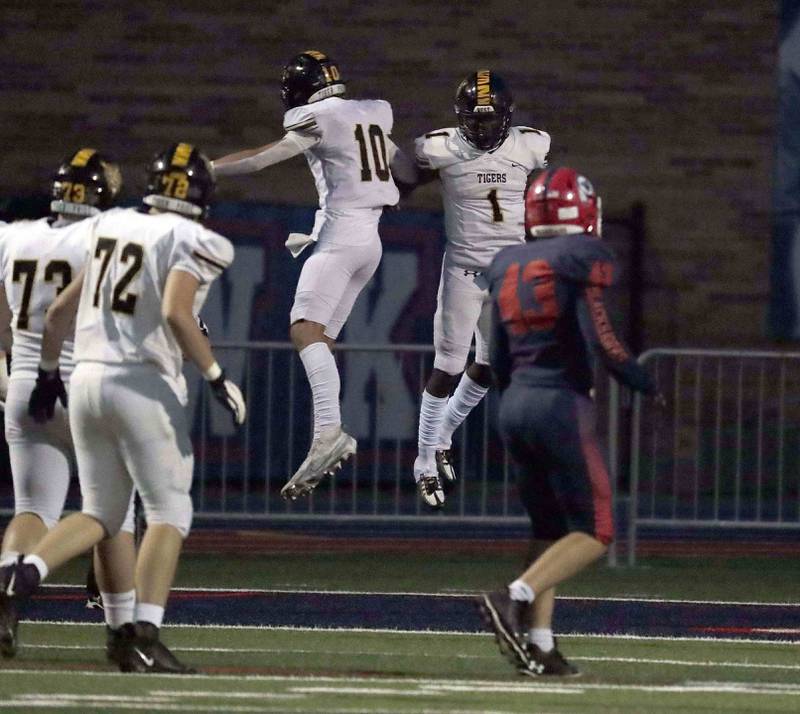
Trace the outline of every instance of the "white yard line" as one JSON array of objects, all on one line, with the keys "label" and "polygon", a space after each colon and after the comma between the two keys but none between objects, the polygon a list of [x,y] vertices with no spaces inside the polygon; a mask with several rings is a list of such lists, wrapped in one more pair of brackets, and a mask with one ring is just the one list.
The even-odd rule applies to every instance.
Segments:
[{"label": "white yard line", "polygon": [[[480,595],[483,591],[468,591],[458,592],[446,591],[440,592],[335,590],[329,589],[254,588],[181,587],[173,588],[172,592],[180,593],[205,592],[221,593],[288,594],[339,595],[362,596],[399,596],[432,597],[464,599]],[[655,603],[662,604],[680,604],[783,607],[800,608],[800,602],[774,602],[719,600],[673,599],[668,598],[646,597],[558,596],[556,600],[571,601],[597,601]],[[47,583],[42,587],[62,588],[85,590],[85,585]]]},{"label": "white yard line", "polygon": [[[219,683],[227,681],[244,682],[286,682],[290,692],[295,684],[316,683],[330,683],[334,685],[376,685],[383,689],[389,684],[395,684],[405,687],[416,685],[426,689],[442,691],[491,692],[496,691],[534,693],[553,685],[546,680],[537,681],[529,678],[524,681],[494,680],[459,680],[406,677],[383,677],[369,676],[359,677],[347,674],[340,677],[327,675],[245,675],[211,674],[183,675],[149,673],[140,675],[127,673],[74,670],[67,671],[55,669],[1,669],[0,674],[44,676],[50,678],[54,676],[98,678],[119,677],[132,682],[136,678],[143,678],[150,682],[160,679],[177,680],[188,684],[199,681],[213,681]],[[574,691],[639,691],[672,693],[701,692],[719,693],[728,692],[756,694],[785,694],[800,697],[800,685],[750,682],[706,682],[698,681],[674,685],[610,684],[592,683],[558,684],[559,688]],[[220,693],[224,694],[227,690],[221,688]]]},{"label": "white yard line", "polygon": [[[667,665],[691,667],[725,667],[751,669],[769,669],[793,671],[800,671],[800,664],[783,664],[703,660],[705,661],[601,656],[570,656],[568,659],[578,661],[627,663],[649,665]],[[341,656],[341,650],[302,649],[282,647],[278,648],[190,647],[177,645],[170,648],[176,651],[186,652],[241,654],[291,654],[327,656]],[[385,651],[349,650],[348,655],[357,656],[399,658],[429,658],[440,659],[441,655],[422,652],[402,653]],[[77,645],[26,644],[25,649],[96,651],[102,649],[100,644],[95,646]],[[472,654],[456,653],[451,656],[456,659],[481,660],[496,660],[497,654]]]},{"label": "white yard line", "polygon": [[[262,631],[297,631],[315,633],[339,633],[362,634],[443,636],[466,637],[493,637],[492,633],[437,630],[414,630],[379,628],[348,628],[293,626],[193,624],[164,622],[164,628],[169,629],[212,629]],[[628,641],[706,642],[711,643],[779,645],[784,646],[800,646],[800,640],[774,640],[751,638],[721,638],[706,636],[693,637],[683,636],[678,637],[598,633],[555,633],[560,638],[577,638],[606,639]],[[99,627],[105,624],[100,621],[94,623],[67,621],[41,620],[20,620],[25,626],[54,625],[73,627]]]}]

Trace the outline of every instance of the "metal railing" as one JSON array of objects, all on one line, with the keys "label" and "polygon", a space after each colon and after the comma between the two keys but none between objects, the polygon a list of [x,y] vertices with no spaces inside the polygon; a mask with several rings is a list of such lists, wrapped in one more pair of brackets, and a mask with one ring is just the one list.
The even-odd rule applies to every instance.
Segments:
[{"label": "metal railing", "polygon": [[524,524],[528,520],[513,493],[513,478],[507,456],[494,427],[498,399],[492,390],[455,434],[453,445],[459,477],[447,492],[447,507],[439,514],[422,507],[411,472],[417,449],[417,425],[419,401],[434,354],[430,346],[409,344],[375,345],[341,344],[334,351],[342,378],[342,423],[359,440],[358,454],[332,479],[325,479],[310,498],[287,502],[279,497],[280,488],[305,458],[311,438],[312,408],[310,392],[301,363],[290,343],[274,342],[215,343],[215,349],[229,376],[243,385],[250,407],[246,425],[234,431],[229,417],[209,395],[195,375],[190,382],[190,409],[195,447],[195,472],[193,495],[197,518],[250,519],[267,516],[270,520],[322,516],[337,518],[469,521],[491,521],[500,524]]},{"label": "metal railing", "polygon": [[[646,352],[639,359],[652,373],[667,404],[661,409],[639,394],[633,397],[630,454],[630,494],[627,531],[628,565],[635,565],[637,539],[641,528],[800,529],[800,353],[753,351],[682,349],[659,349]],[[615,383],[611,390],[615,411],[619,411],[619,389]]]}]

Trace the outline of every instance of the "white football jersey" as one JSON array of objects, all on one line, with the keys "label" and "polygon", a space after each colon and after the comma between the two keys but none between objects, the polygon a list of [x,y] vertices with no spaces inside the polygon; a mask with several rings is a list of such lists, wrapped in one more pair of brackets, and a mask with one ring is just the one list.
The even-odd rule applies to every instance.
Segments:
[{"label": "white football jersey", "polygon": [[526,127],[512,127],[507,138],[496,150],[480,151],[464,140],[456,128],[447,128],[428,133],[415,139],[416,161],[420,168],[438,171],[442,186],[448,255],[456,264],[475,269],[487,268],[498,249],[524,241],[524,195],[528,175],[534,170],[545,166],[551,138],[546,132]]},{"label": "white football jersey", "polygon": [[284,119],[284,129],[317,137],[317,144],[304,152],[316,184],[321,209],[374,208],[396,204],[400,198],[390,170],[389,159],[390,134],[393,126],[393,116],[390,104],[382,100],[354,100],[331,97],[323,100],[287,110]]},{"label": "white football jersey", "polygon": [[[84,265],[95,217],[55,227],[48,218],[33,221],[24,220],[0,226],[0,277],[12,314],[13,347],[12,352],[12,378],[36,378],[40,359],[42,335],[46,311],[59,292],[70,283]],[[60,359],[60,370],[63,380],[67,380],[73,369],[73,343],[70,335],[63,347]]]},{"label": "white football jersey", "polygon": [[134,209],[117,209],[101,215],[95,222],[76,322],[75,343],[75,362],[91,361],[114,364],[135,364],[148,363],[156,365],[181,396],[183,389],[181,348],[161,314],[163,293],[168,273],[175,268],[194,275],[201,282],[194,307],[195,314],[199,313],[210,285],[232,262],[235,249],[227,239],[195,222],[174,213],[147,214]]}]

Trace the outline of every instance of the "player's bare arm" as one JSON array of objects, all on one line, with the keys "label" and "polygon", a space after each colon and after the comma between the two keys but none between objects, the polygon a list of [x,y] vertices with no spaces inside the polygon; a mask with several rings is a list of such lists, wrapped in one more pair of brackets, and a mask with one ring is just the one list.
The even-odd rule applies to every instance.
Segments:
[{"label": "player's bare arm", "polygon": [[185,356],[193,362],[201,372],[206,372],[216,362],[208,340],[203,334],[193,313],[194,298],[199,287],[198,279],[187,272],[175,269],[168,274],[162,302],[162,316],[170,327]]},{"label": "player's bare arm", "polygon": [[56,370],[63,343],[70,333],[78,308],[86,270],[81,270],[74,280],[58,295],[47,311],[42,339],[42,348],[40,365],[43,370],[48,371]]},{"label": "player's bare arm", "polygon": [[6,353],[11,351],[13,341],[11,323],[13,314],[8,302],[7,296],[5,291],[0,285],[0,346]]}]

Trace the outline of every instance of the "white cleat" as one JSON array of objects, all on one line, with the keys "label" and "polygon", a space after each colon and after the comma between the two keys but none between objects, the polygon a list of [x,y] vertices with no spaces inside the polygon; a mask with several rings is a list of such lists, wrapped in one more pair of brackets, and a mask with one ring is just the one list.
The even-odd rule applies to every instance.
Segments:
[{"label": "white cleat", "polygon": [[414,477],[417,484],[417,488],[421,498],[426,505],[435,509],[439,509],[443,507],[445,498],[442,482],[437,472],[435,464],[427,462],[419,455],[414,462]]},{"label": "white cleat", "polygon": [[435,458],[437,470],[440,476],[451,483],[456,481],[457,477],[453,463],[453,459],[451,450],[450,447],[439,449],[435,451]]},{"label": "white cleat", "polygon": [[323,477],[333,474],[341,468],[343,461],[356,453],[357,443],[355,439],[337,426],[334,430],[321,434],[319,438],[313,442],[307,457],[292,477],[284,486],[281,491],[281,496],[285,499],[295,500],[297,497],[308,494],[319,484]]},{"label": "white cleat", "polygon": [[445,499],[444,492],[440,478],[437,474],[423,474],[417,482],[417,487],[420,495],[424,503],[434,509],[442,509]]}]

